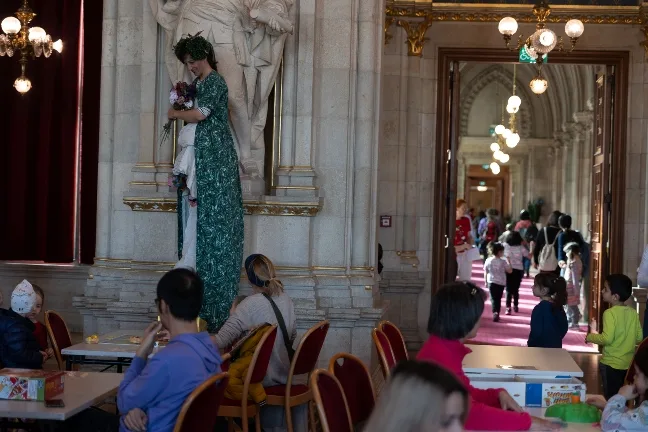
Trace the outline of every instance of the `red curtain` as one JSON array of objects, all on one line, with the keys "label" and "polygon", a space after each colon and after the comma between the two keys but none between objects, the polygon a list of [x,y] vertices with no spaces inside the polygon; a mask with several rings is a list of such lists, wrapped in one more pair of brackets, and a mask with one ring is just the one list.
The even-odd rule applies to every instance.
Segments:
[{"label": "red curtain", "polygon": [[[61,38],[64,43],[63,54],[54,53],[47,59],[43,57],[29,60],[26,73],[32,84],[32,89],[22,97],[13,87],[13,82],[20,74],[17,58],[0,57],[0,100],[3,107],[0,123],[1,136],[0,159],[5,167],[0,172],[2,210],[0,214],[0,224],[3,228],[0,260],[31,260],[58,263],[72,262],[74,258],[74,239],[76,159],[76,144],[78,133],[79,50],[82,0],[31,0],[29,4],[37,15],[30,25],[43,27],[55,40]],[[96,155],[98,148],[98,125],[95,140],[91,136],[85,143],[84,155],[90,165],[94,156],[94,166],[89,174],[91,183],[94,175],[94,184],[84,184],[84,188],[91,188],[96,207]],[[22,0],[3,0],[0,5],[0,18],[12,15],[22,4]],[[98,107],[93,107],[93,114],[96,118],[87,120],[89,129],[93,129],[92,123],[98,123]],[[99,74],[91,78],[96,82],[98,96]],[[92,241],[94,250],[94,222],[92,222]],[[101,28],[101,18],[92,24]],[[101,42],[93,49],[101,50]]]}]

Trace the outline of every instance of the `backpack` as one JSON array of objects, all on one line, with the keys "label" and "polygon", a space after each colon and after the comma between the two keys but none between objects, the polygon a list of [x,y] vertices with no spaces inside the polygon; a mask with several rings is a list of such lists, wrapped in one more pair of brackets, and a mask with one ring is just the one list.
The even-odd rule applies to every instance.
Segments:
[{"label": "backpack", "polygon": [[499,233],[498,224],[492,221],[487,224],[487,228],[484,236],[486,241],[489,242],[493,241],[498,238]]},{"label": "backpack", "polygon": [[558,266],[558,263],[555,251],[554,244],[556,240],[557,236],[551,244],[548,242],[547,229],[548,228],[544,228],[545,245],[543,247],[539,255],[539,271],[555,271]]}]

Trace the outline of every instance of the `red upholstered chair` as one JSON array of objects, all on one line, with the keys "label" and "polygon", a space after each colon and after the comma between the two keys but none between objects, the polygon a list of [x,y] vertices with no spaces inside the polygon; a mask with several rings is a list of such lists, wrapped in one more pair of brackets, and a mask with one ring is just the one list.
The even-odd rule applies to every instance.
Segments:
[{"label": "red upholstered chair", "polygon": [[353,432],[349,407],[342,386],[336,377],[328,371],[322,369],[318,369],[310,376],[310,385],[318,412],[321,425],[323,432]]},{"label": "red upholstered chair", "polygon": [[261,432],[260,415],[260,408],[255,402],[249,399],[249,388],[251,384],[260,384],[265,377],[276,338],[277,330],[277,325],[272,325],[270,330],[265,333],[259,341],[252,358],[243,385],[242,400],[235,400],[225,397],[222,402],[218,410],[218,416],[228,418],[230,431],[232,430],[233,424],[232,418],[242,418],[242,431],[248,432],[248,419],[254,416],[256,432]]},{"label": "red upholstered chair", "polygon": [[396,363],[409,359],[409,356],[404,338],[401,331],[396,325],[389,321],[380,321],[377,328],[384,332],[388,339],[389,340]]},{"label": "red upholstered chair", "polygon": [[374,329],[372,332],[372,338],[377,351],[384,378],[386,379],[390,376],[391,370],[396,364],[396,362],[390,343],[384,332],[378,329]]},{"label": "red upholstered chair", "polygon": [[343,389],[348,405],[352,423],[356,427],[366,421],[370,416],[375,404],[375,392],[369,371],[363,362],[357,357],[351,354],[343,353],[339,353],[332,357],[329,363],[329,372],[333,374],[339,381]]},{"label": "red upholstered chair", "polygon": [[64,320],[57,312],[49,310],[45,312],[45,324],[48,335],[51,342],[60,372],[65,370],[65,362],[61,351],[66,348],[70,347],[72,345],[70,333]]},{"label": "red upholstered chair", "polygon": [[287,432],[293,432],[292,413],[291,408],[297,406],[305,404],[309,404],[309,416],[311,424],[311,430],[315,430],[314,418],[310,404],[312,400],[312,390],[306,385],[293,385],[293,380],[295,375],[311,374],[315,368],[330,325],[328,321],[322,321],[308,330],[303,336],[296,350],[292,360],[286,384],[269,387],[265,389],[268,396],[267,401],[268,405],[283,406],[285,410],[287,426]]},{"label": "red upholstered chair", "polygon": [[192,392],[185,401],[182,407],[175,425],[173,432],[213,432],[217,419],[218,408],[222,401],[226,387],[229,381],[229,374],[225,371],[209,378]]}]

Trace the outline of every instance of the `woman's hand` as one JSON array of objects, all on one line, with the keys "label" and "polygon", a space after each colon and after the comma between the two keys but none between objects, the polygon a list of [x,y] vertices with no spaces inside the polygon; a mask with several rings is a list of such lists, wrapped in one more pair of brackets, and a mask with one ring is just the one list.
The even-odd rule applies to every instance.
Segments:
[{"label": "woman's hand", "polygon": [[532,417],[532,424],[529,430],[532,431],[547,431],[560,430],[563,426],[559,423],[544,419],[536,417]]},{"label": "woman's hand", "polygon": [[176,110],[171,107],[168,111],[168,118],[172,120],[177,118],[177,115]]},{"label": "woman's hand", "polygon": [[500,407],[504,410],[512,411],[517,412],[524,412],[524,410],[512,397],[505,389],[499,393],[499,397]]},{"label": "woman's hand", "polygon": [[594,395],[586,399],[586,403],[602,410],[604,409],[607,403],[606,399],[601,395]]},{"label": "woman's hand", "polygon": [[147,427],[147,416],[140,408],[135,408],[130,411],[124,416],[124,423],[127,428],[131,431],[136,432],[145,432]]}]

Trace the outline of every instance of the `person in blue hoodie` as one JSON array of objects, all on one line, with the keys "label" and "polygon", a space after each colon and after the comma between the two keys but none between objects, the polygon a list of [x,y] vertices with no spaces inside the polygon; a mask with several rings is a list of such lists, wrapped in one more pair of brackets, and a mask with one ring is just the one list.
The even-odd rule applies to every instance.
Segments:
[{"label": "person in blue hoodie", "polygon": [[[218,350],[206,332],[198,332],[196,323],[203,301],[203,283],[197,274],[190,270],[178,268],[166,273],[158,283],[156,303],[159,311],[160,321],[152,323],[144,332],[139,350],[125,374],[118,393],[117,402],[119,411],[122,415],[120,422],[120,432],[138,432],[142,431],[171,432],[184,402],[191,392],[212,375],[220,372],[221,358]],[[157,333],[165,328],[171,337],[168,345],[149,358],[156,340]]]}]

